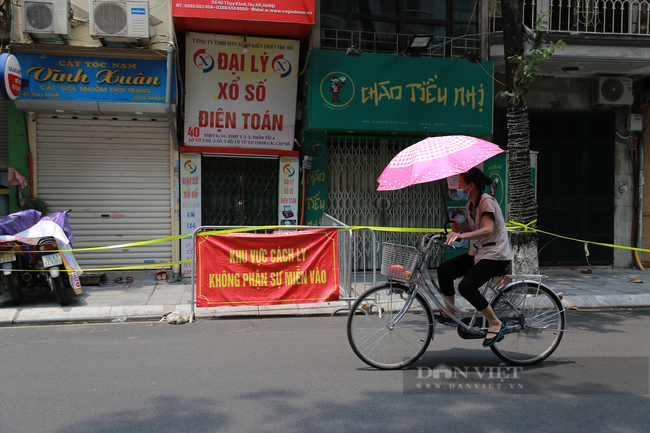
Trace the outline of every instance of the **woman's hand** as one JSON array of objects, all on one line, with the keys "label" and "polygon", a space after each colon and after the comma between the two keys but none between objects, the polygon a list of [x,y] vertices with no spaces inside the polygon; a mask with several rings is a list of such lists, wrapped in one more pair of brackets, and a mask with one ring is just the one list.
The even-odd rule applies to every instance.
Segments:
[{"label": "woman's hand", "polygon": [[448,245],[458,240],[463,240],[462,236],[461,238],[461,233],[451,232],[447,234],[446,241],[445,243]]}]

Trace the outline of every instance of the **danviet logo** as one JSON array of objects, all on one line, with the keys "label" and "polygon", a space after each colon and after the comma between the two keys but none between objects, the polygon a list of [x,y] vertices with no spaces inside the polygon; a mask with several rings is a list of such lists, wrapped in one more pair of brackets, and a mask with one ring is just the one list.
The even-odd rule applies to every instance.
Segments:
[{"label": "danviet logo", "polygon": [[205,49],[199,49],[194,55],[193,59],[194,63],[198,68],[203,70],[203,73],[207,73],[211,71],[215,66],[215,62],[212,56],[207,53]]}]

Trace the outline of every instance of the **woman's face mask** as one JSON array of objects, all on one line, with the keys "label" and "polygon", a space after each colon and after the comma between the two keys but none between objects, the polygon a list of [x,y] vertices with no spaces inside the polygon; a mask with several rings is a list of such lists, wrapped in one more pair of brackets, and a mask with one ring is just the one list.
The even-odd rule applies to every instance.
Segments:
[{"label": "woman's face mask", "polygon": [[459,187],[462,188],[464,193],[467,194],[471,191],[474,185],[473,183],[466,184],[462,177],[460,178],[459,179]]}]

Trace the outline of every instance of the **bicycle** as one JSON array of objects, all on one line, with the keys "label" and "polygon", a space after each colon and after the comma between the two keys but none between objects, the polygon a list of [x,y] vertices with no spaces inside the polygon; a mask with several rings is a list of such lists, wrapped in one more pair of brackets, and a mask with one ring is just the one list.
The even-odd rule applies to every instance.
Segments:
[{"label": "bicycle", "polygon": [[[428,271],[428,263],[435,243],[441,247],[445,245],[446,234],[423,236],[421,253],[414,247],[383,243],[381,273],[388,276],[388,282],[371,288],[361,295],[352,305],[347,322],[348,340],[355,354],[368,365],[381,369],[396,369],[403,368],[415,362],[424,354],[435,334],[435,323],[431,302],[441,311],[446,311],[444,305],[436,295],[445,298]],[[507,275],[504,268],[504,275],[490,280],[482,287],[482,292],[500,320],[508,324],[503,340],[490,347],[494,354],[507,363],[520,366],[537,364],[550,356],[557,348],[565,331],[565,312],[560,299],[551,289],[542,283],[543,275]],[[455,306],[455,314],[451,317],[455,323],[459,336],[464,339],[484,339],[488,328],[487,322],[479,312],[468,313]],[[427,283],[427,279],[434,285],[432,289]]]}]

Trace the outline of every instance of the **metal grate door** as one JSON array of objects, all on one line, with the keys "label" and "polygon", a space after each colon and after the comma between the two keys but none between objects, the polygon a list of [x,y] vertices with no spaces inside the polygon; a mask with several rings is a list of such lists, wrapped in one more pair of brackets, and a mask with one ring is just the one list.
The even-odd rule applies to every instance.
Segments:
[{"label": "metal grate door", "polygon": [[278,225],[279,164],[278,159],[242,158],[223,157],[205,154],[202,158],[202,224],[206,226],[253,226]]},{"label": "metal grate door", "polygon": [[[438,181],[411,186],[397,191],[377,191],[377,179],[391,159],[402,150],[420,140],[418,137],[408,138],[391,138],[344,136],[333,136],[328,138],[328,214],[348,225],[360,225],[405,228],[441,228],[445,217],[443,188]],[[377,233],[377,238],[382,241],[415,246],[421,237],[421,233],[406,233],[394,231]],[[440,257],[436,257],[434,261],[439,262]]]}]

